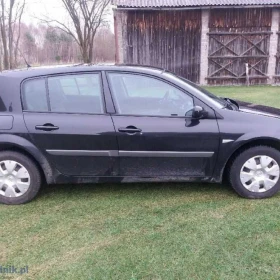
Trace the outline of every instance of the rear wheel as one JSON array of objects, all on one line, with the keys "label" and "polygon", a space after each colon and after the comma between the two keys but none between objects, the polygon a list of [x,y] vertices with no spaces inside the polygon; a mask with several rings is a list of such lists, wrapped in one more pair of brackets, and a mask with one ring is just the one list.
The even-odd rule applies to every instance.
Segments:
[{"label": "rear wheel", "polygon": [[31,159],[24,155],[20,153],[11,151],[0,152],[0,203],[9,204],[21,204],[26,203],[33,199],[37,194],[40,189],[41,185],[41,178],[40,173],[35,163]]},{"label": "rear wheel", "polygon": [[280,152],[274,148],[263,146],[256,146],[258,147],[253,147],[243,152],[234,160],[230,170],[229,176],[230,182],[232,186],[238,194],[246,198],[252,198],[256,199],[267,198],[272,196],[277,193],[280,189]]}]

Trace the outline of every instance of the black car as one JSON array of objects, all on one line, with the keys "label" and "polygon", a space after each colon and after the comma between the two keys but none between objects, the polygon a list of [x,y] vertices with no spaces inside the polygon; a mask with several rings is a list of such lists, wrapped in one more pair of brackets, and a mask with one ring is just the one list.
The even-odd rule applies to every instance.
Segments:
[{"label": "black car", "polygon": [[125,66],[76,66],[56,68],[44,68],[4,72],[0,74],[0,202],[7,204],[19,204],[27,202],[35,197],[42,184],[158,181],[188,181],[221,182],[226,177],[239,195],[249,198],[265,198],[274,195],[280,188],[279,176],[280,156],[280,116],[241,107],[235,101],[217,97],[186,80],[162,69],[123,65]]}]

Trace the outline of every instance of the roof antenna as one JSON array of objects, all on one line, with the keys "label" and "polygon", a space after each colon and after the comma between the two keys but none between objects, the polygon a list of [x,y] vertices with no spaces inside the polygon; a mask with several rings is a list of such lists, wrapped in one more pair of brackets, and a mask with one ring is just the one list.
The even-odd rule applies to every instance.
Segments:
[{"label": "roof antenna", "polygon": [[14,44],[17,49],[24,60],[28,70],[30,68],[32,67],[27,61],[25,57],[18,46],[15,45],[15,42]]}]

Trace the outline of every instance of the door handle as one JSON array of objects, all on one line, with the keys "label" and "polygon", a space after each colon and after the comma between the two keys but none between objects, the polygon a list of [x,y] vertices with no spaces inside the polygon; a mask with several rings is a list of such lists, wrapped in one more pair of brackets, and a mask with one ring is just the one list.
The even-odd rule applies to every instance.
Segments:
[{"label": "door handle", "polygon": [[119,128],[118,131],[120,132],[127,133],[131,134],[138,133],[142,132],[142,130],[133,126],[129,126],[125,128]]},{"label": "door handle", "polygon": [[56,126],[55,126],[52,124],[46,124],[42,125],[39,125],[35,126],[35,129],[37,130],[48,131],[52,131],[57,130],[60,128]]}]

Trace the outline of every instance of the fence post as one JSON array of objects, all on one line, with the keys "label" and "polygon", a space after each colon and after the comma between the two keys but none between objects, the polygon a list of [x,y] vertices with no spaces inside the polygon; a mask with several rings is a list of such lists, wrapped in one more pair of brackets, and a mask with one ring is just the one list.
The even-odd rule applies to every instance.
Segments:
[{"label": "fence post", "polygon": [[247,63],[245,63],[246,75],[246,85],[249,86],[250,86],[249,70],[249,64]]},{"label": "fence post", "polygon": [[209,28],[210,9],[202,9],[202,18],[201,22],[202,26],[201,31],[201,49],[200,68],[200,84],[203,85],[207,85],[208,68],[208,60],[209,40],[209,35],[208,37],[209,29]]},{"label": "fence post", "polygon": [[268,75],[269,79],[268,83],[271,84],[273,83],[276,69],[276,58],[278,46],[278,35],[277,33],[279,29],[279,21],[280,17],[279,13],[279,9],[275,8],[273,8],[272,13],[272,20],[271,31],[273,32],[270,38],[269,56],[268,69]]}]

